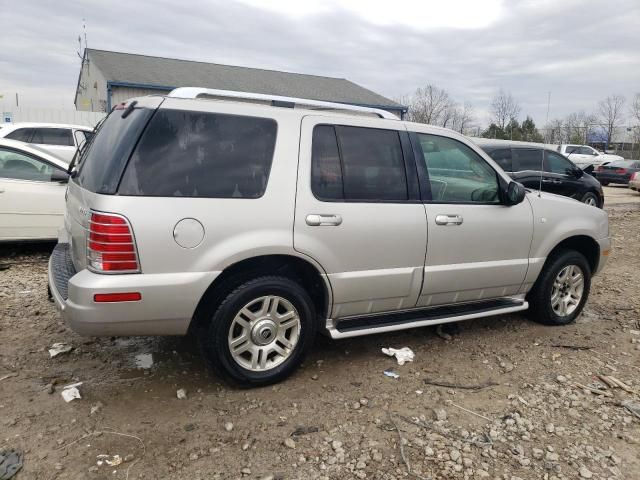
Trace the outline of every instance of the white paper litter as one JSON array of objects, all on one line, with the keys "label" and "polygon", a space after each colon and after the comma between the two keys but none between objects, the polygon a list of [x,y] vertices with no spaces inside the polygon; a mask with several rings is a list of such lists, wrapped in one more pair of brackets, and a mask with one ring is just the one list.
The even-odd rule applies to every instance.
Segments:
[{"label": "white paper litter", "polygon": [[383,374],[388,377],[396,379],[400,377],[400,375],[395,372],[391,371],[384,371]]},{"label": "white paper litter", "polygon": [[61,394],[64,400],[68,403],[75,399],[81,399],[80,391],[77,388],[83,384],[83,382],[75,382],[77,383],[70,384],[63,387]]},{"label": "white paper litter", "polygon": [[48,350],[50,357],[51,358],[55,357],[61,354],[70,352],[73,348],[72,345],[71,345],[64,343],[54,343]]},{"label": "white paper litter", "polygon": [[177,398],[182,400],[187,399],[187,393],[185,389],[183,388],[179,389],[178,389],[176,393]]},{"label": "white paper litter", "polygon": [[408,347],[404,347],[400,349],[390,348],[382,348],[382,353],[383,353],[389,356],[395,356],[399,365],[403,365],[408,362],[412,362],[415,356],[414,352]]},{"label": "white paper litter", "polygon": [[64,400],[68,403],[75,399],[81,399],[81,396],[79,391],[77,387],[73,387],[71,388],[67,388],[61,391],[61,394]]},{"label": "white paper litter", "polygon": [[112,455],[114,456],[103,454],[99,454],[101,455],[97,455],[97,466],[101,466],[106,463],[107,465],[112,467],[120,465],[123,461],[120,455]]}]

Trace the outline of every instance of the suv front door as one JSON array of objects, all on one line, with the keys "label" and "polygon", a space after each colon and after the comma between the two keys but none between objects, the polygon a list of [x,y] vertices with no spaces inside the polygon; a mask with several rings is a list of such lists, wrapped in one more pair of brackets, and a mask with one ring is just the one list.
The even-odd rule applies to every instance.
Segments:
[{"label": "suv front door", "polygon": [[475,301],[518,294],[526,274],[533,228],[532,210],[527,200],[517,205],[507,206],[500,202],[498,173],[469,145],[460,140],[442,135],[439,131],[425,130],[411,134],[416,156],[427,220],[429,237],[423,286],[418,305],[427,306]]},{"label": "suv front door", "polygon": [[419,198],[417,175],[407,132],[398,130],[392,122],[373,119],[351,119],[314,116],[307,116],[302,120],[294,230],[294,246],[296,250],[313,258],[324,268],[331,285],[333,298],[332,318],[337,318],[411,308],[415,306],[421,288],[427,236],[424,208]]}]

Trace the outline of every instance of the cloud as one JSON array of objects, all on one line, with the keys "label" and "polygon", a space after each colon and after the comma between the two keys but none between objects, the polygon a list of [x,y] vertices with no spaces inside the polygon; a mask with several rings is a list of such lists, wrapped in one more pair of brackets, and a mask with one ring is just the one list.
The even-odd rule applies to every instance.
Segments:
[{"label": "cloud", "polygon": [[[533,115],[539,124],[545,123],[547,92],[551,91],[551,118],[577,110],[595,111],[598,100],[614,92],[630,97],[640,89],[640,5],[637,0],[585,1],[514,1],[489,3],[488,12],[474,24],[468,20],[478,2],[449,1],[455,9],[433,9],[432,2],[403,1],[375,3],[370,12],[363,11],[362,2],[312,2],[310,9],[288,12],[286,2],[277,2],[275,7],[261,8],[256,0],[196,0],[176,9],[175,1],[161,0],[152,2],[98,1],[70,1],[63,4],[41,0],[22,2],[0,1],[3,14],[3,47],[0,56],[0,92],[5,109],[18,90],[24,105],[72,108],[80,61],[76,53],[83,17],[87,20],[88,46],[103,49],[343,77],[394,99],[430,82],[448,90],[457,101],[470,101],[483,118],[494,93],[500,88],[510,91],[522,106],[522,113]],[[394,9],[389,21],[383,21],[390,4]],[[415,21],[429,17],[431,8],[433,18],[426,22]],[[456,8],[461,22],[456,22]]]}]

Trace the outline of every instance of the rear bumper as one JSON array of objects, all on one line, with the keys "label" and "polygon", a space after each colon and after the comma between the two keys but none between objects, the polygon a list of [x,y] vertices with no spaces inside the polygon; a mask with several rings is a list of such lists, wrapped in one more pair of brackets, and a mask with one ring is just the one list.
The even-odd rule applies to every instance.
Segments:
[{"label": "rear bumper", "polygon": [[[202,272],[114,275],[97,274],[85,269],[76,273],[68,254],[68,244],[58,244],[49,261],[48,277],[52,296],[65,321],[71,329],[82,335],[100,336],[155,335],[184,335],[187,331],[197,305],[208,287],[213,282],[220,272]],[[96,303],[93,296],[97,293],[118,293],[121,292],[140,292],[141,301],[109,303]]]}]

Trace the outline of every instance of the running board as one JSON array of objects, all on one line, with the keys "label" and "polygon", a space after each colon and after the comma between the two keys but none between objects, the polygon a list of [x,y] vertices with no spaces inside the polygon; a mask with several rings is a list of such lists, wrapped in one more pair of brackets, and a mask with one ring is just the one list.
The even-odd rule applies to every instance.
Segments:
[{"label": "running board", "polygon": [[338,321],[328,319],[327,326],[327,331],[333,339],[339,339],[400,330],[466,320],[521,311],[528,309],[528,302],[518,298],[503,298],[455,305],[438,306],[395,313],[353,317],[345,318]]}]

